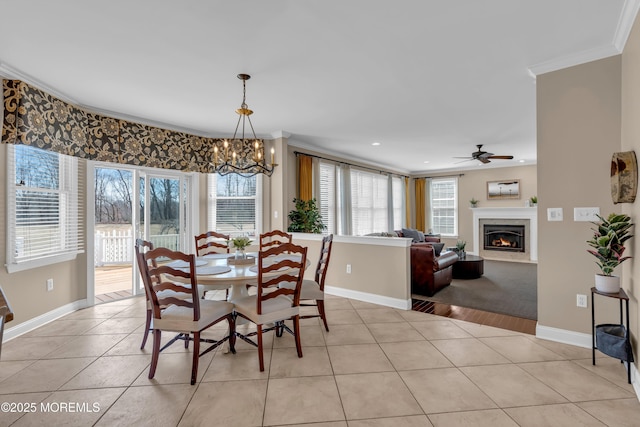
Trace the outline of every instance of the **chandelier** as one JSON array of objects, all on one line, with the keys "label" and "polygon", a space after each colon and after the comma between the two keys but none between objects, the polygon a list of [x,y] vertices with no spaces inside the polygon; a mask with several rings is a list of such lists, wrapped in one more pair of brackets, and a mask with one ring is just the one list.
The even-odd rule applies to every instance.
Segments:
[{"label": "chandelier", "polygon": [[[256,137],[250,118],[253,111],[249,109],[246,103],[246,82],[251,76],[247,74],[238,74],[237,77],[243,81],[243,97],[241,107],[235,110],[239,116],[235,131],[231,139],[226,139],[214,142],[214,158],[211,164],[214,168],[214,172],[223,175],[234,173],[241,174],[245,176],[251,176],[261,173],[271,177],[275,167],[275,150],[271,147],[270,158],[270,163],[268,164],[265,157],[265,149],[263,140]],[[247,121],[253,135],[252,139],[245,138],[245,126]],[[241,137],[237,138],[238,130],[242,122]]]}]

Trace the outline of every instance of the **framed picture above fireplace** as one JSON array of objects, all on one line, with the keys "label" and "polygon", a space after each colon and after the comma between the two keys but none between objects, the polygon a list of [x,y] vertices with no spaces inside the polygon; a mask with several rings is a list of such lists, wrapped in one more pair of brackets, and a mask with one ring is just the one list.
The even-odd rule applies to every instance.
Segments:
[{"label": "framed picture above fireplace", "polygon": [[487,183],[487,200],[510,199],[520,199],[520,180],[516,179],[511,180],[489,181]]}]

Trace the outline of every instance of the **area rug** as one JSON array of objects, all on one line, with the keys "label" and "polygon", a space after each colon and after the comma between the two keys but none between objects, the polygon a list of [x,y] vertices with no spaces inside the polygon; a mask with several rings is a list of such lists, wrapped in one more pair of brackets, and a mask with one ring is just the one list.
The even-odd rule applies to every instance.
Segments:
[{"label": "area rug", "polygon": [[466,280],[454,279],[451,284],[431,297],[414,294],[412,298],[471,308],[523,318],[537,320],[537,264],[484,260],[484,274],[480,279]]}]

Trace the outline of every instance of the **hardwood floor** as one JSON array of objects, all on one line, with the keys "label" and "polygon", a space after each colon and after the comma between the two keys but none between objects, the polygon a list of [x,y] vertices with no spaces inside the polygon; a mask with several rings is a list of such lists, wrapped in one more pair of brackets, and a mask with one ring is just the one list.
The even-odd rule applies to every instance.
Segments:
[{"label": "hardwood floor", "polygon": [[534,335],[537,321],[533,320],[484,311],[463,307],[435,302],[413,299],[412,302],[412,310],[475,323],[514,331]]}]

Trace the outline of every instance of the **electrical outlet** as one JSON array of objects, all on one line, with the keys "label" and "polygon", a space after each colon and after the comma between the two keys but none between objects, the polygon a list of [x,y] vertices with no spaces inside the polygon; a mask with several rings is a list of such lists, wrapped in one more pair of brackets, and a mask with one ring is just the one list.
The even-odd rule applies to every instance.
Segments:
[{"label": "electrical outlet", "polygon": [[47,287],[47,291],[52,291],[54,286],[53,281],[53,279],[47,279],[46,283]]},{"label": "electrical outlet", "polygon": [[587,295],[581,294],[577,294],[577,307],[586,308],[587,306]]},{"label": "electrical outlet", "polygon": [[351,274],[351,264],[347,264],[346,267],[346,272],[347,274]]}]

